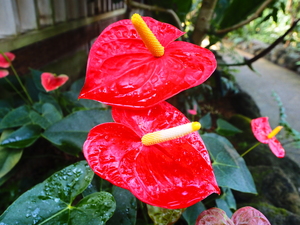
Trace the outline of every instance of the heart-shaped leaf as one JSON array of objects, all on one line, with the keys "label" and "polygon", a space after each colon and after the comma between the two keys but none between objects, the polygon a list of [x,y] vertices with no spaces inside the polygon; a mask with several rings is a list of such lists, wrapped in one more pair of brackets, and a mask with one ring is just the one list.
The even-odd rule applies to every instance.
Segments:
[{"label": "heart-shaped leaf", "polygon": [[223,187],[227,187],[238,191],[252,193],[257,194],[253,179],[243,159],[237,152],[230,142],[225,138],[216,134],[210,133],[202,135],[202,137],[211,155],[213,169],[219,186]]},{"label": "heart-shaped leaf", "polygon": [[14,128],[15,127],[22,126],[26,124],[31,122],[31,120],[29,116],[30,108],[29,106],[25,105],[23,105],[11,111],[4,116],[0,123],[0,129]]},{"label": "heart-shaped leaf", "polygon": [[185,208],[181,209],[170,209],[162,208],[154,206],[147,204],[148,213],[150,217],[154,222],[154,224],[159,225],[163,225],[174,224],[180,217],[183,212],[184,212]]},{"label": "heart-shaped leaf", "polygon": [[83,192],[84,189],[88,186],[92,179],[94,174],[85,161],[80,161],[80,162],[73,164],[54,174],[43,182],[37,185],[22,195],[0,216],[0,224],[72,224],[76,225],[97,224],[104,224],[112,215],[115,209],[115,202],[111,194],[104,192],[98,192],[87,196],[83,199],[75,206],[72,204],[76,196]]}]

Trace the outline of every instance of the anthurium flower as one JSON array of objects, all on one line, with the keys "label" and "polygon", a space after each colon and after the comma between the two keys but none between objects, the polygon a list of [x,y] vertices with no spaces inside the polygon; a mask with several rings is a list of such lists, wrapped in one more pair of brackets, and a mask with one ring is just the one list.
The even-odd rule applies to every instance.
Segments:
[{"label": "anthurium flower", "polygon": [[275,135],[283,128],[280,126],[277,127],[273,130],[272,130],[268,121],[268,117],[261,117],[252,120],[251,123],[252,132],[258,141],[265,144],[268,144],[273,154],[279,158],[283,158],[285,155],[285,151],[281,144],[276,138]]},{"label": "anthurium flower", "polygon": [[60,75],[56,76],[56,75],[51,73],[45,72],[46,73],[42,73],[41,77],[41,81],[42,85],[47,92],[54,90],[58,88],[64,84],[66,83],[69,78],[67,75]]},{"label": "anthurium flower", "polygon": [[89,54],[85,84],[82,89],[79,98],[85,98],[99,101],[109,105],[134,108],[144,108],[153,106],[173,96],[182,91],[200,84],[207,80],[216,68],[216,61],[213,53],[206,49],[193,44],[181,41],[174,41],[185,33],[171,25],[157,21],[155,19],[148,17],[141,18],[138,14],[134,14],[131,20],[127,19],[119,21],[110,25],[103,31],[94,43]]},{"label": "anthurium flower", "polygon": [[211,208],[202,212],[198,217],[195,225],[205,225],[203,224],[212,225],[265,225],[271,225],[267,218],[259,211],[256,209],[252,207],[248,206],[241,208],[234,212],[234,213],[230,219],[222,209],[216,208]]},{"label": "anthurium flower", "polygon": [[[198,132],[192,132],[199,129],[198,123],[189,123],[189,120],[179,111],[169,103],[163,102],[151,108],[138,110],[115,107],[112,108],[112,114],[115,122],[101,124],[93,128],[89,133],[83,147],[83,152],[90,166],[96,174],[105,179],[118,186],[129,190],[138,198],[142,201],[151,205],[171,209],[185,208],[202,200],[212,193],[220,193],[212,168],[208,153],[204,144]],[[177,129],[180,124],[180,129],[189,134],[182,136]],[[157,137],[164,139],[161,143],[154,142]],[[170,133],[174,133],[175,139],[169,139]],[[191,132],[186,132],[189,128]]]},{"label": "anthurium flower", "polygon": [[[10,62],[14,60],[15,59],[15,55],[14,54],[9,52],[4,52],[6,53],[1,53],[0,56],[0,67],[4,68],[8,68],[10,66]],[[5,58],[3,55],[3,54],[6,56]],[[6,59],[8,58],[9,60]]]},{"label": "anthurium flower", "polygon": [[0,78],[4,78],[5,77],[9,74],[8,70],[1,70],[0,68]]},{"label": "anthurium flower", "polygon": [[193,109],[188,109],[188,113],[192,115],[197,115],[197,104],[194,104],[193,107]]}]

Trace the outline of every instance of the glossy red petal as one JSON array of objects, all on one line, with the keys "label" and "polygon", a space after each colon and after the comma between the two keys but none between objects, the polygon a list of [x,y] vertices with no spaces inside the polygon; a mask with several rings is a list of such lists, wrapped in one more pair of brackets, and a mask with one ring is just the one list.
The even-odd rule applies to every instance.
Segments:
[{"label": "glossy red petal", "polygon": [[0,78],[4,78],[5,77],[9,74],[8,70],[1,70],[0,68]]},{"label": "glossy red petal", "polygon": [[194,225],[234,225],[234,223],[232,221],[226,214],[222,209],[216,208],[211,208],[207,210],[206,210],[199,214],[198,219],[197,217],[196,224]]},{"label": "glossy red petal", "polygon": [[[214,176],[207,150],[198,132],[194,132],[181,138],[150,146],[143,146],[142,150],[138,151],[130,151],[123,158],[122,164],[120,164],[120,170],[124,180],[128,183],[129,189],[136,197],[149,204],[170,209],[183,208],[202,200],[212,193],[219,193],[219,189]],[[113,108],[113,117],[116,121],[125,125],[132,129],[141,137],[147,133],[169,128],[189,122],[189,120],[179,111],[174,107],[166,102],[163,102],[149,109],[137,110],[131,110],[120,108]]]},{"label": "glossy red petal", "polygon": [[285,155],[285,151],[280,142],[275,138],[275,137],[271,139],[268,144],[271,150],[275,156],[279,158],[283,158]]},{"label": "glossy red petal", "polygon": [[46,73],[42,73],[41,77],[41,81],[42,85],[47,92],[54,90],[58,88],[64,84],[66,83],[69,78],[67,75],[63,75],[55,76],[54,74],[45,72]]},{"label": "glossy red petal", "polygon": [[256,209],[252,207],[248,206],[241,208],[236,211],[231,218],[235,225],[271,225],[267,218],[259,211]]},{"label": "glossy red petal", "polygon": [[[6,58],[1,54],[0,55],[0,67],[4,68],[8,68],[10,66],[10,62],[8,62]],[[15,59],[15,55],[14,54],[9,52],[7,52],[3,53],[7,56],[5,57],[8,57],[9,60],[12,61]]]},{"label": "glossy red petal", "polygon": [[84,144],[83,149],[84,155],[93,171],[98,175],[104,179],[108,180],[112,183],[123,188],[128,189],[127,183],[123,180],[119,171],[120,164],[124,156],[128,152],[133,151],[140,150],[142,146],[140,139],[132,130],[125,126],[121,124],[115,123],[107,123],[96,126],[89,133],[87,139]]},{"label": "glossy red petal", "polygon": [[268,121],[268,117],[261,117],[259,118],[254,119],[251,121],[251,125],[252,131],[257,140],[262,143],[267,144],[269,143],[270,139],[267,137],[268,135],[272,130]]},{"label": "glossy red petal", "polygon": [[192,44],[184,42],[171,42],[184,33],[170,25],[159,22],[151,18],[145,18],[146,22],[165,48],[165,55],[159,58],[154,57],[146,48],[144,44],[136,32],[130,20],[126,20],[120,21],[106,28],[96,41],[91,49],[88,62],[86,80],[79,97],[100,101],[106,104],[125,107],[140,108],[150,107],[184,90],[198,85],[204,82],[212,73],[216,67],[216,63],[214,55],[208,50]]}]

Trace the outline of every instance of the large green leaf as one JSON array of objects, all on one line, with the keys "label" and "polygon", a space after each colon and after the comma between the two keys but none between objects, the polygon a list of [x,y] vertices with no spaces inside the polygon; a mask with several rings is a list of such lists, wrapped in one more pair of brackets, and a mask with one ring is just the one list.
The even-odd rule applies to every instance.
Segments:
[{"label": "large green leaf", "polygon": [[98,192],[87,196],[74,206],[72,204],[76,196],[78,196],[89,184],[92,179],[94,174],[85,161],[82,161],[69,166],[54,174],[43,182],[37,185],[22,195],[0,216],[0,224],[7,224],[11,225],[18,224],[47,224],[49,225],[66,224],[70,225],[103,224],[111,217],[115,209],[115,202],[111,194],[104,192]]},{"label": "large green leaf", "polygon": [[81,152],[83,144],[85,140],[90,129],[95,126],[102,123],[108,122],[112,122],[111,114],[110,110],[93,109],[89,110],[78,111],[73,113],[61,120],[54,124],[48,128],[46,130],[42,135],[48,140],[62,150],[71,154],[76,155]]},{"label": "large green leaf", "polygon": [[26,105],[23,105],[11,111],[4,116],[0,123],[0,129],[14,128],[15,127],[22,126],[26,124],[31,122],[31,120],[29,117],[30,107]]},{"label": "large green leaf", "polygon": [[29,124],[23,126],[10,134],[5,138],[1,141],[0,145],[5,147],[12,148],[23,148],[27,147],[31,145],[40,137],[41,131],[40,127],[37,125]]},{"label": "large green leaf", "polygon": [[[0,146],[0,178],[1,178],[7,174],[19,161],[22,155],[23,151],[23,149],[8,149],[10,148]],[[10,131],[6,130],[4,132],[3,130],[0,140],[1,143],[8,135],[14,131]]]},{"label": "large green leaf", "polygon": [[136,223],[137,209],[137,204],[136,199],[131,193],[131,192],[125,189],[115,186],[113,186],[112,193],[114,197],[117,204],[117,207],[113,216],[109,220],[106,224],[107,225],[117,225],[115,224],[122,225],[135,225]]},{"label": "large green leaf", "polygon": [[202,202],[199,202],[189,207],[184,211],[182,215],[183,215],[184,219],[187,221],[188,225],[195,225],[197,218],[202,211],[207,210]]},{"label": "large green leaf", "polygon": [[224,120],[219,118],[218,120],[217,118],[217,127],[216,132],[221,135],[228,136],[233,135],[238,133],[242,133],[242,130],[241,130]]},{"label": "large green leaf", "polygon": [[212,163],[214,171],[217,181],[218,185],[222,187],[227,187],[238,191],[250,193],[257,193],[253,179],[245,163],[244,159],[240,156],[232,145],[227,139],[223,137],[213,133],[211,133],[202,135],[203,140],[207,148],[210,153],[213,163]]}]

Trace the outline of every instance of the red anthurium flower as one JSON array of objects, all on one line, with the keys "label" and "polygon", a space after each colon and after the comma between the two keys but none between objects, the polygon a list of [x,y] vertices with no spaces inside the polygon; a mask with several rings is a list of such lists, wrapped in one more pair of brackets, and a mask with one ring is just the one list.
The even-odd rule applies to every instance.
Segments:
[{"label": "red anthurium flower", "polygon": [[197,104],[194,104],[193,109],[188,109],[188,113],[192,115],[197,115]]},{"label": "red anthurium flower", "polygon": [[272,130],[268,121],[268,117],[262,117],[251,120],[251,124],[252,132],[258,141],[265,144],[268,144],[273,154],[279,158],[283,158],[285,155],[285,151],[280,142],[276,139],[275,135],[280,131],[282,127],[280,126],[276,127],[272,132]]},{"label": "red anthurium flower", "polygon": [[119,21],[108,26],[97,39],[93,45],[90,52],[88,61],[86,78],[84,86],[80,94],[79,98],[85,98],[99,101],[109,105],[137,108],[151,107],[162,101],[171,97],[182,91],[200,84],[207,80],[216,67],[216,61],[213,53],[206,49],[190,43],[179,41],[173,41],[185,33],[169,24],[160,22],[148,17],[140,18],[137,13],[132,17],[132,21],[128,19]]},{"label": "red anthurium flower", "polygon": [[56,75],[51,73],[45,72],[46,73],[42,73],[41,77],[41,81],[42,85],[47,92],[54,90],[58,88],[64,84],[66,83],[69,78],[67,75],[62,75],[56,76]]},{"label": "red anthurium flower", "polygon": [[[10,65],[10,61],[13,61],[15,59],[15,55],[14,54],[9,52],[7,52],[0,54],[0,67],[4,68],[8,68]],[[1,54],[3,54],[10,60],[8,61],[5,57]]]},{"label": "red anthurium flower", "polygon": [[207,150],[198,132],[193,132],[178,138],[160,143],[146,143],[148,136],[156,136],[167,130],[167,134],[170,128],[175,127],[174,134],[178,125],[186,126],[190,122],[181,112],[168,103],[163,102],[155,106],[147,109],[135,110],[113,107],[112,112],[115,123],[104,123],[93,128],[90,132],[83,148],[84,154],[90,166],[96,174],[116,185],[129,190],[138,198],[144,202],[155,206],[172,209],[184,208],[196,203],[213,193],[220,193],[212,168]]},{"label": "red anthurium flower", "polygon": [[8,70],[1,70],[0,68],[0,78],[4,78],[5,77],[9,74]]}]

